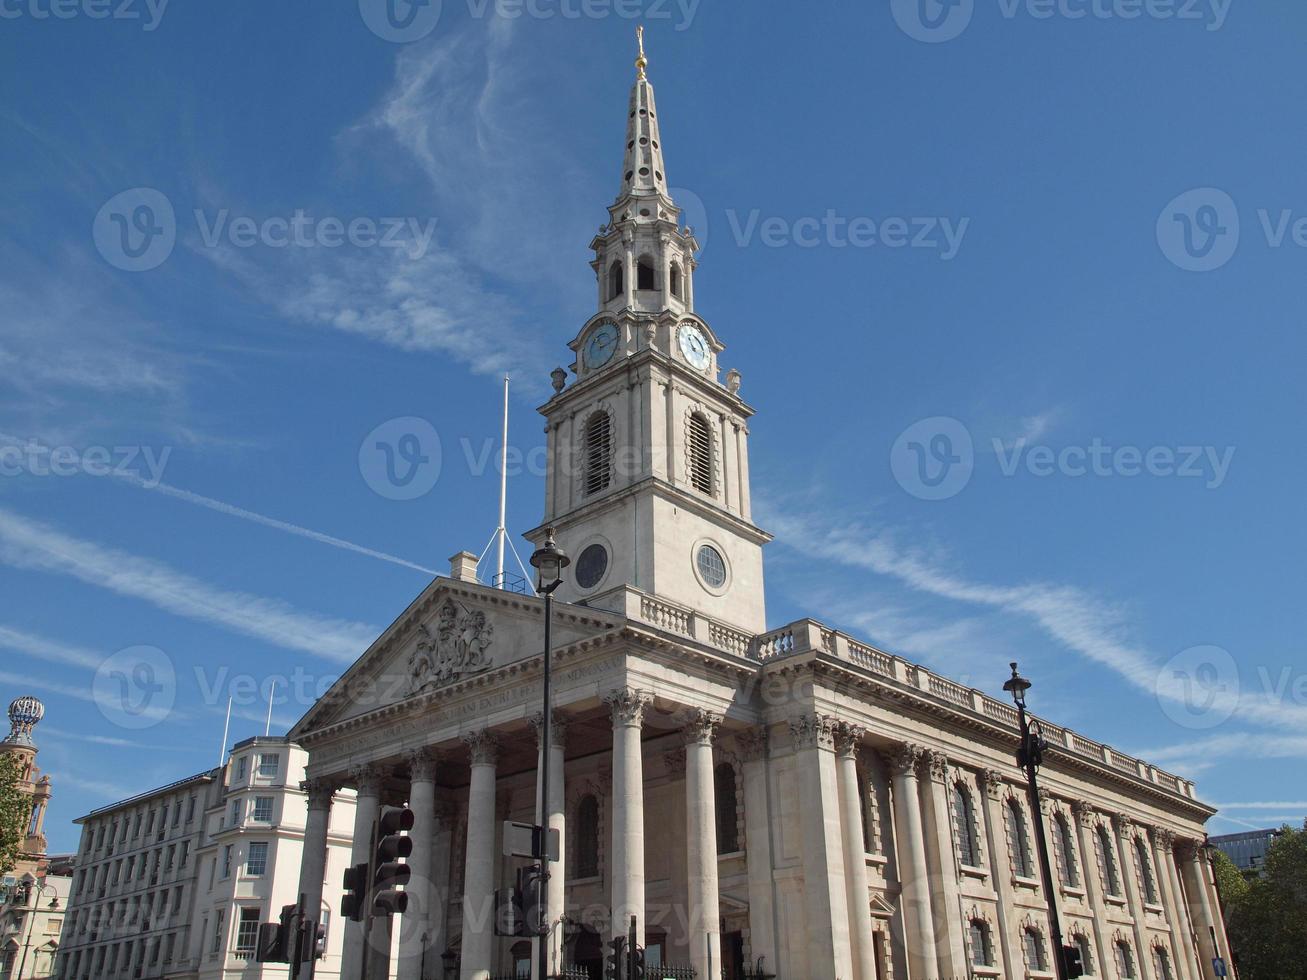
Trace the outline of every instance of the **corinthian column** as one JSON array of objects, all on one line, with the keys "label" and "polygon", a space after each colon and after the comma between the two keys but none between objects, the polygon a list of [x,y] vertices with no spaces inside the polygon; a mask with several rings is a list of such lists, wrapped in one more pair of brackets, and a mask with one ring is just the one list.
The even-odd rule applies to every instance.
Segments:
[{"label": "corinthian column", "polygon": [[460,980],[489,980],[494,946],[493,926],[494,898],[496,768],[498,755],[498,740],[488,729],[464,734],[463,739],[468,746],[470,755],[470,778],[467,823]]},{"label": "corinthian column", "polygon": [[849,934],[849,916],[840,823],[839,798],[835,768],[834,743],[835,719],[824,715],[808,714],[791,721],[790,730],[796,753],[796,762],[802,805],[804,887],[807,904],[809,957],[807,976],[812,980],[833,980],[854,976]]},{"label": "corinthian column", "polygon": [[1021,948],[1016,941],[1011,921],[1014,907],[1010,869],[1006,865],[1006,836],[1001,805],[1005,786],[1002,773],[992,768],[978,772],[978,781],[984,797],[985,832],[989,871],[998,897],[998,914],[997,930],[1004,977],[1018,977],[1024,965]]},{"label": "corinthian column", "polygon": [[927,788],[927,850],[932,887],[931,896],[935,924],[939,967],[944,976],[965,976],[968,971],[962,930],[960,892],[955,849],[949,813],[951,807],[947,757],[941,752],[928,750],[923,761],[923,772],[929,780]]},{"label": "corinthian column", "polygon": [[685,728],[687,880],[689,919],[688,928],[691,964],[701,977],[718,977],[721,972],[720,924],[714,780],[712,741],[721,717],[696,709],[691,711]]},{"label": "corinthian column", "polygon": [[[545,809],[547,827],[558,831],[558,860],[549,862],[547,891],[550,933],[547,937],[533,939],[533,946],[543,941],[547,944],[547,959],[551,976],[562,969],[563,918],[566,898],[565,885],[565,845],[566,839],[565,816],[565,782],[564,773],[567,730],[566,720],[557,712],[553,712],[550,721],[549,771],[550,776]],[[537,736],[539,758],[543,759],[543,728],[544,716],[541,712],[532,718],[531,722]],[[532,956],[533,978],[538,968],[538,956]],[[537,779],[537,801],[542,790]]]},{"label": "corinthian column", "polygon": [[917,745],[904,744],[888,759],[893,775],[893,804],[896,841],[898,845],[905,941],[909,955],[910,975],[914,977],[935,978],[940,976],[936,947],[934,922],[931,910],[930,887],[917,776],[917,767],[925,752]]},{"label": "corinthian column", "polygon": [[398,974],[399,980],[427,980],[423,975],[424,953],[430,971],[430,961],[439,954],[428,951],[439,901],[433,879],[433,855],[435,831],[435,786],[437,758],[434,752],[424,747],[407,754],[410,773],[409,807],[414,815],[414,825],[409,835],[412,841],[412,851],[407,861],[413,874],[405,887],[408,897],[408,907],[401,917]]},{"label": "corinthian column", "polygon": [[1207,861],[1196,841],[1186,840],[1181,843],[1178,852],[1181,862],[1183,881],[1187,895],[1190,914],[1197,937],[1202,964],[1210,964],[1215,957],[1222,957],[1229,963],[1225,942],[1224,926],[1219,916],[1214,890],[1209,885]]},{"label": "corinthian column", "polygon": [[1108,939],[1105,933],[1108,921],[1102,883],[1095,858],[1094,827],[1095,813],[1092,804],[1087,801],[1077,801],[1071,805],[1077,828],[1084,868],[1084,879],[1092,911],[1092,927],[1094,940],[1096,968],[1101,976],[1107,976],[1108,965],[1114,961],[1109,955]]},{"label": "corinthian column", "polygon": [[[383,771],[376,765],[365,765],[351,769],[350,776],[357,793],[351,853],[351,865],[367,864],[371,861],[372,831],[379,812],[379,797]],[[365,909],[363,922],[346,921],[345,928],[341,975],[344,980],[362,980],[366,963],[371,959],[367,931],[370,910]]]},{"label": "corinthian column", "polygon": [[627,935],[630,917],[637,916],[637,943],[643,946],[645,925],[645,897],[643,787],[641,732],[643,713],[650,699],[641,692],[627,688],[607,693],[604,699],[611,709],[613,732],[613,787],[614,815],[612,833],[613,874],[611,900],[613,913],[611,930],[614,937]]},{"label": "corinthian column", "polygon": [[852,956],[854,967],[853,980],[876,980],[873,927],[869,908],[869,896],[863,816],[862,791],[857,772],[857,753],[866,729],[842,722],[836,729],[837,781],[840,800],[840,811]]},{"label": "corinthian column", "polygon": [[1153,852],[1154,871],[1165,907],[1170,928],[1175,970],[1180,980],[1193,980],[1192,947],[1186,938],[1182,902],[1177,894],[1172,868],[1171,851],[1174,841],[1174,835],[1170,830],[1154,828],[1148,833]]},{"label": "corinthian column", "polygon": [[317,921],[321,922],[321,910],[327,861],[327,853],[331,805],[336,787],[334,781],[322,779],[309,779],[300,784],[307,796],[307,814],[298,893],[305,896],[305,910]]},{"label": "corinthian column", "polygon": [[775,939],[774,890],[767,761],[768,743],[767,729],[762,727],[736,736],[742,756],[747,877],[748,881],[750,942],[753,958],[763,957],[766,969],[776,970],[778,964]]},{"label": "corinthian column", "polygon": [[[1153,966],[1148,954],[1150,950],[1145,927],[1145,914],[1139,879],[1145,871],[1139,865],[1138,856],[1133,844],[1134,824],[1126,817],[1119,814],[1113,817],[1113,825],[1116,832],[1116,842],[1120,855],[1119,866],[1125,879],[1125,886],[1132,918],[1138,971],[1143,980],[1152,980]],[[1131,873],[1130,869],[1135,869],[1135,873]]]}]

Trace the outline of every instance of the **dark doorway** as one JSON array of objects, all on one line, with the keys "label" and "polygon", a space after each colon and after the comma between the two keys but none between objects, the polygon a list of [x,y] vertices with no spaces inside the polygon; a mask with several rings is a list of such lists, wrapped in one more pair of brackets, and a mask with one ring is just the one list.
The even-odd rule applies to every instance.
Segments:
[{"label": "dark doorway", "polygon": [[588,926],[580,926],[577,932],[573,949],[573,962],[575,966],[585,969],[591,980],[602,980],[604,963],[604,947],[598,933]]},{"label": "dark doorway", "polygon": [[723,933],[721,939],[723,966],[723,980],[745,980],[745,966],[744,947],[742,933],[738,931]]}]

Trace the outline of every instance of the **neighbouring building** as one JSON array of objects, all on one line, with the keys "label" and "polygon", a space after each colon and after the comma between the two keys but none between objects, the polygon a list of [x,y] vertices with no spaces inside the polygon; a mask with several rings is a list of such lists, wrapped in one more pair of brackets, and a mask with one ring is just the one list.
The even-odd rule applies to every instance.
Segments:
[{"label": "neighbouring building", "polygon": [[1209,843],[1223,852],[1245,876],[1259,877],[1264,873],[1266,857],[1273,841],[1283,833],[1281,829],[1268,829],[1209,837]]},{"label": "neighbouring building", "polygon": [[71,885],[71,877],[67,868],[47,865],[39,876],[29,872],[18,881],[0,909],[0,980],[26,980],[53,976]]},{"label": "neighbouring building", "polygon": [[[721,372],[724,339],[696,311],[699,244],[669,192],[661,127],[642,49],[628,107],[619,194],[591,243],[596,308],[568,343],[575,361],[553,372],[553,396],[542,406],[548,440],[543,524],[526,535],[538,547],[552,533],[573,562],[555,596],[552,740],[540,744],[544,601],[479,584],[473,553],[455,555],[450,575],[432,581],[290,733],[307,751],[310,810],[300,887],[316,903],[337,880],[334,836],[342,787],[354,790],[354,859],[363,858],[380,805],[406,803],[415,813],[409,912],[373,930],[349,921],[342,976],[438,980],[449,963],[464,980],[533,971],[532,942],[546,942],[550,976],[567,967],[597,979],[607,943],[635,918],[650,962],[691,964],[702,980],[737,980],[760,971],[787,980],[934,980],[941,977],[1053,978],[1053,951],[1023,775],[1014,764],[1018,721],[1014,707],[808,618],[770,629],[765,618],[763,550],[770,536],[752,520],[748,442],[754,423],[737,371]],[[1091,977],[1202,980],[1228,951],[1210,866],[1200,846],[1213,809],[1198,800],[1193,783],[1049,721],[1042,798],[1067,943],[1080,947]],[[495,936],[494,897],[522,862],[501,856],[501,821],[533,821],[542,753],[551,758],[546,817],[564,842],[549,879],[550,932],[542,941]],[[1004,663],[976,669],[1004,678]]]},{"label": "neighbouring building", "polygon": [[[287,976],[286,966],[252,962],[258,922],[276,921],[282,906],[296,902],[300,859],[309,805],[301,784],[306,753],[284,738],[258,737],[236,744],[225,765],[97,810],[79,820],[82,830],[57,975],[63,980],[271,978]],[[329,834],[329,865],[343,873],[350,842],[352,800],[345,794],[336,800],[336,823]],[[325,914],[327,929],[326,955],[317,964],[318,977],[338,976],[342,933]],[[333,891],[330,887],[318,899],[325,911],[339,904],[340,876]]]}]

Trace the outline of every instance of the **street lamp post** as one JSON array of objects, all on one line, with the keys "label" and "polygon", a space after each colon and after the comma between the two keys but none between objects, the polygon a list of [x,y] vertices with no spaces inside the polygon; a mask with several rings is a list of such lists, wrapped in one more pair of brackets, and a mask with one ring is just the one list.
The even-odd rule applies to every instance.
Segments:
[{"label": "street lamp post", "polygon": [[1069,980],[1070,975],[1063,939],[1039,796],[1037,774],[1046,744],[1038,720],[1032,723],[1026,712],[1026,693],[1032,685],[1030,681],[1019,675],[1016,662],[1010,663],[1012,674],[1003,686],[1003,690],[1010,692],[1018,709],[1021,741],[1017,756],[1018,765],[1026,772],[1028,794],[1032,813],[1043,886],[1047,898],[1053,954],[1058,980]]},{"label": "street lamp post", "polygon": [[[25,908],[30,899],[33,885],[37,895],[37,900],[31,904],[25,942],[16,977],[21,980],[31,942],[32,933],[40,903],[40,896],[48,889],[45,884],[27,875],[24,880],[23,903]],[[49,903],[49,908],[53,910],[59,908],[59,901],[57,896]]]},{"label": "street lamp post", "polygon": [[549,859],[547,854],[550,759],[551,752],[552,700],[551,690],[552,622],[553,593],[562,582],[562,572],[570,563],[570,558],[555,544],[555,530],[547,528],[545,544],[531,555],[530,563],[538,572],[537,593],[544,596],[543,716],[541,728],[540,787],[537,818],[542,844],[546,844],[546,853],[541,856],[537,884],[538,911],[537,946],[538,979],[546,980],[548,973],[548,936],[551,930],[548,902]]}]

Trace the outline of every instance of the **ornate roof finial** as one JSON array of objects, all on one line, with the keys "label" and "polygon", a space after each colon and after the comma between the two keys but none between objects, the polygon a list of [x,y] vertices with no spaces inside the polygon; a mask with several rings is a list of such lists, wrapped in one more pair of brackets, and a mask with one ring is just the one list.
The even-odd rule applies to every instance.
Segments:
[{"label": "ornate roof finial", "polygon": [[27,746],[35,746],[31,736],[33,727],[44,717],[45,709],[41,701],[31,696],[24,696],[14,700],[9,707],[8,714],[11,724],[11,733],[2,741],[6,744],[13,744]]},{"label": "ornate roof finial", "polygon": [[635,63],[638,73],[638,78],[642,80],[646,78],[646,70],[648,63],[645,53],[643,41],[644,31],[643,25],[638,25],[636,31],[639,53]]}]

